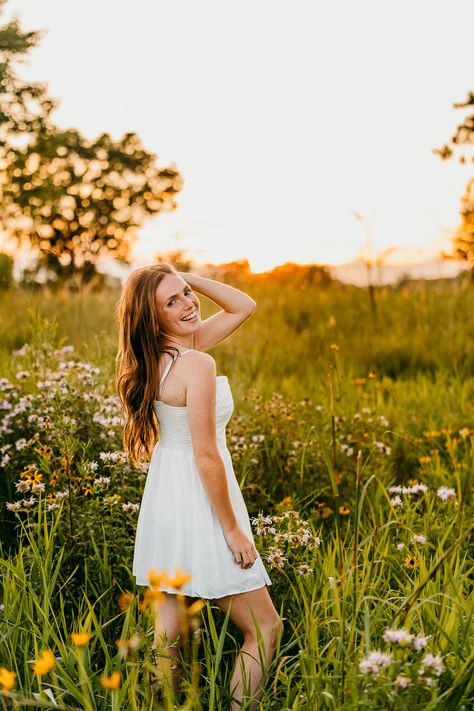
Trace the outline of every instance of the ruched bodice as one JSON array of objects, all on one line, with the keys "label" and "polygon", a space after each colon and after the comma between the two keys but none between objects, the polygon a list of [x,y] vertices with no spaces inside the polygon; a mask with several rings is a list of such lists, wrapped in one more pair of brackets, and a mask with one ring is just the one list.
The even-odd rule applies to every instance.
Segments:
[{"label": "ruched bodice", "polygon": [[[192,452],[192,441],[188,418],[187,406],[173,406],[160,401],[155,401],[155,410],[159,424],[159,434],[158,447],[175,449]],[[227,376],[217,376],[216,395],[216,439],[219,447],[226,447],[226,426],[229,421],[234,409],[233,399]]]}]

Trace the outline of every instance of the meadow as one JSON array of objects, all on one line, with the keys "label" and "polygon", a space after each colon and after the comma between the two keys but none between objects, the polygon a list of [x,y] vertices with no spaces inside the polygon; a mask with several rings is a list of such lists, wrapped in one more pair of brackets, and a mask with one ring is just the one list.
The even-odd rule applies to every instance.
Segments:
[{"label": "meadow", "polygon": [[[375,312],[366,289],[284,272],[274,279],[235,277],[235,283],[257,300],[257,312],[237,331],[211,351],[219,373],[228,375],[236,406],[227,430],[228,444],[252,522],[256,544],[273,582],[269,593],[286,623],[259,706],[261,710],[392,709],[468,711],[474,707],[474,567],[473,544],[474,354],[474,282],[467,272],[452,280],[405,282],[375,290]],[[182,610],[187,642],[183,650],[184,683],[176,695],[165,684],[159,692],[150,684],[154,616],[159,613],[159,593],[135,586],[131,568],[137,513],[148,467],[134,468],[123,454],[120,439],[120,414],[114,387],[115,328],[114,311],[119,293],[115,288],[77,293],[45,287],[0,290],[0,506],[1,510],[0,699],[2,708],[215,710],[228,708],[228,683],[240,641],[238,629],[209,601]],[[204,318],[216,309],[202,296]]]}]

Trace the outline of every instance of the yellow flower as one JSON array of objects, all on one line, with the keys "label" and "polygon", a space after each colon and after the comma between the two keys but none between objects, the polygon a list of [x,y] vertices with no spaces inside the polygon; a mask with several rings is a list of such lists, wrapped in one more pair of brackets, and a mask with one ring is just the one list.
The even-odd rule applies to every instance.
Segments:
[{"label": "yellow flower", "polygon": [[348,515],[350,512],[350,508],[346,505],[339,507],[339,514],[344,515]]},{"label": "yellow flower", "polygon": [[165,585],[169,583],[169,577],[167,571],[158,571],[154,568],[150,568],[148,571],[148,577],[150,584],[152,588],[159,588],[160,584],[163,582]]},{"label": "yellow flower", "polygon": [[339,351],[339,346],[335,343],[331,343],[330,348],[335,351]]},{"label": "yellow flower", "polygon": [[144,594],[143,600],[139,603],[138,608],[140,612],[144,612],[149,606],[152,602],[156,602],[158,604],[162,604],[165,599],[164,593],[154,588],[152,589],[148,588]]},{"label": "yellow flower", "polygon": [[126,611],[133,600],[134,599],[134,595],[127,591],[123,591],[119,597],[118,601],[118,605],[121,610],[125,612]]},{"label": "yellow flower", "polygon": [[368,374],[369,379],[375,378],[376,376],[376,372],[372,370]]},{"label": "yellow flower", "polygon": [[419,462],[422,464],[426,464],[430,462],[431,461],[431,457],[429,456],[421,456],[423,457],[419,457]]},{"label": "yellow flower", "polygon": [[205,605],[205,602],[201,599],[199,599],[193,603],[188,607],[186,611],[189,617],[198,616],[201,610]]},{"label": "yellow flower", "polygon": [[16,673],[12,671],[10,671],[3,667],[0,667],[0,684],[2,688],[2,691],[10,691],[13,687],[15,683]]},{"label": "yellow flower", "polygon": [[110,676],[104,675],[100,677],[100,681],[103,687],[109,690],[113,690],[117,689],[120,685],[121,681],[120,673],[118,671],[114,671]]},{"label": "yellow flower", "polygon": [[293,505],[293,499],[291,495],[285,497],[280,501],[278,505],[284,508],[286,508],[291,509]]},{"label": "yellow flower", "polygon": [[77,647],[82,647],[86,645],[89,641],[91,637],[91,633],[87,632],[79,632],[81,633],[72,632],[71,637],[73,644]]},{"label": "yellow flower", "polygon": [[116,640],[115,643],[118,649],[120,656],[127,657],[130,652],[134,652],[139,648],[140,644],[140,639],[139,635],[135,634],[134,636],[128,639],[126,638],[121,638]]},{"label": "yellow flower", "polygon": [[366,378],[362,377],[357,377],[359,378],[353,378],[351,382],[354,384],[362,384],[366,383]]},{"label": "yellow flower", "polygon": [[409,554],[406,557],[405,562],[405,566],[411,568],[411,569],[415,568],[418,564],[418,562],[414,557]]},{"label": "yellow flower", "polygon": [[45,649],[41,654],[39,658],[34,662],[33,667],[33,671],[35,675],[39,676],[46,675],[54,667],[55,663],[55,658],[53,653],[49,649]]},{"label": "yellow flower", "polygon": [[192,573],[187,573],[179,566],[175,567],[174,577],[169,577],[169,586],[179,589],[192,578]]}]

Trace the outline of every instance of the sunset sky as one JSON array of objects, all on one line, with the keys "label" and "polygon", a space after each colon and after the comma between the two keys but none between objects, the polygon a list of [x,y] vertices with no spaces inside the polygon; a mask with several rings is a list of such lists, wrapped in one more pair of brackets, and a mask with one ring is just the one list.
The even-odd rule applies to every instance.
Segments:
[{"label": "sunset sky", "polygon": [[105,131],[117,138],[126,131],[137,131],[147,149],[157,152],[160,166],[174,161],[186,181],[175,212],[147,222],[135,250],[136,264],[150,262],[158,252],[185,248],[197,262],[247,258],[255,272],[286,262],[339,264],[367,254],[366,233],[352,211],[360,212],[371,227],[373,256],[394,246],[391,262],[426,259],[449,247],[449,232],[458,224],[459,201],[474,165],[442,160],[431,152],[446,143],[467,111],[452,108],[454,102],[463,102],[474,85],[474,3],[470,0],[397,0],[333,0],[329,3],[312,0],[241,0],[232,3],[221,0],[135,0],[82,0],[81,4],[60,0],[10,0],[5,14],[17,13],[25,29],[45,29],[45,36],[20,73],[25,77],[48,81],[50,93],[62,102],[54,117],[60,127],[78,127],[88,138]]}]

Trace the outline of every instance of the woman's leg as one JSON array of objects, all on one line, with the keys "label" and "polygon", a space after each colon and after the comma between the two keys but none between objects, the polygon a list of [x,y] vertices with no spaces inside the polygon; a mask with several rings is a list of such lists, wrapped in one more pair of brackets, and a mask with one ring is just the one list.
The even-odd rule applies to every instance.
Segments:
[{"label": "woman's leg", "polygon": [[[155,617],[155,624],[154,641],[152,646],[153,650],[159,650],[159,654],[155,652],[155,662],[158,669],[158,682],[165,683],[167,678],[175,692],[179,688],[181,681],[181,668],[179,647],[182,647],[183,634],[181,626],[180,604],[175,594],[164,592],[165,600],[157,608],[157,613]],[[186,601],[194,599],[185,597]]]},{"label": "woman's leg", "polygon": [[[238,702],[248,695],[256,695],[249,708],[256,709],[265,681],[265,675],[275,653],[278,638],[283,633],[283,623],[274,606],[266,586],[256,590],[227,596],[212,600],[225,614],[230,604],[230,611],[229,616],[241,631],[244,637],[244,641],[237,658],[230,683],[229,690],[231,695],[236,700],[231,703],[231,711],[236,711],[242,706]],[[259,651],[258,634],[252,612],[262,637],[263,649],[261,643]],[[263,658],[263,668],[260,662],[260,653]]]}]

